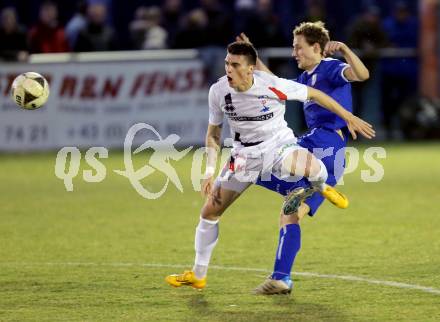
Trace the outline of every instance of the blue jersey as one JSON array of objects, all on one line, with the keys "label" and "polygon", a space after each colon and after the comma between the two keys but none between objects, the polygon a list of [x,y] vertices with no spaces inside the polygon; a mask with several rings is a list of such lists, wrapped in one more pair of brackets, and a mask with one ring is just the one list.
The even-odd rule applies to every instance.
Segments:
[{"label": "blue jersey", "polygon": [[[330,96],[340,104],[347,110],[352,112],[352,108],[351,85],[342,73],[349,65],[339,60],[331,58],[325,58],[311,71],[305,71],[298,77],[296,81],[319,90]],[[338,116],[314,102],[309,100],[304,103],[304,110],[306,122],[309,129],[318,127],[332,129],[339,129],[347,126],[345,121]]]},{"label": "blue jersey", "polygon": [[[327,168],[328,174],[327,184],[334,186],[342,175],[343,169],[346,163],[343,156],[341,161],[336,157],[344,155],[349,133],[345,121],[335,114],[320,106],[312,101],[306,101],[304,104],[304,111],[307,124],[309,131],[298,139],[298,144],[313,153],[316,148],[325,150],[331,148],[332,154],[321,159]],[[346,109],[351,112],[352,106],[351,86],[349,82],[342,73],[349,65],[337,59],[325,58],[310,72],[306,71],[301,74],[296,81],[322,91],[334,99]],[[263,181],[259,180],[255,183],[284,195],[286,195],[291,191],[298,187],[308,187],[311,185],[305,177],[296,182],[287,182],[272,175],[271,181]],[[322,203],[325,198],[319,193],[315,193],[304,201],[310,208],[309,215],[313,216]],[[343,138],[334,130],[341,129]]]},{"label": "blue jersey", "polygon": [[[331,186],[335,185],[342,175],[345,167],[345,149],[347,142],[349,133],[347,128],[342,129],[343,139],[338,133],[333,130],[324,128],[314,128],[309,132],[298,138],[298,145],[308,150],[313,153],[315,148],[330,151],[329,155],[324,156],[314,155],[320,158],[326,167],[328,173],[328,177],[326,183]],[[261,181],[261,179],[257,180],[256,184],[285,196],[298,187],[311,187],[309,182],[305,177],[295,182],[291,182],[285,181],[272,175],[270,180]],[[304,201],[310,207],[309,215],[313,216],[324,200],[324,197],[319,193],[315,193]]]}]

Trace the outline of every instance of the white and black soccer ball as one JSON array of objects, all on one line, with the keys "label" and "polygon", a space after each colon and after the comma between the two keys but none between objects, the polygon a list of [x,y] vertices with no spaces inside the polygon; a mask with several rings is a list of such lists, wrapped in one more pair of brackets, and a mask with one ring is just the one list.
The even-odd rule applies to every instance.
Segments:
[{"label": "white and black soccer ball", "polygon": [[11,89],[11,95],[14,102],[19,106],[25,109],[32,110],[39,108],[45,104],[49,96],[49,86],[47,80],[41,75],[35,72],[26,72],[16,77],[12,84]]}]

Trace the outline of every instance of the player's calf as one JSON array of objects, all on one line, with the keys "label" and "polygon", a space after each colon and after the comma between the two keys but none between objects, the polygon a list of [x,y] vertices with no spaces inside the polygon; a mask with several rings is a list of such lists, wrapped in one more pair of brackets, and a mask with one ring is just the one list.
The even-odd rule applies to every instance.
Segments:
[{"label": "player's calf", "polygon": [[282,207],[282,211],[284,215],[289,216],[293,214],[297,213],[300,206],[303,201],[310,196],[315,192],[316,192],[316,189],[312,187],[298,187],[288,194],[286,197]]}]

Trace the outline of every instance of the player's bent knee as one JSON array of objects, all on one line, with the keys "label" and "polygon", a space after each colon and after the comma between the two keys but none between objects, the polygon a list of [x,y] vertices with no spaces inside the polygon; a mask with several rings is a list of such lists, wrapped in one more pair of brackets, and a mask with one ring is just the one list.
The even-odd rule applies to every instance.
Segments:
[{"label": "player's bent knee", "polygon": [[218,206],[213,205],[210,200],[207,200],[205,204],[202,208],[200,216],[204,219],[211,220],[215,220],[219,219],[222,214],[225,211],[224,207]]},{"label": "player's bent knee", "polygon": [[302,148],[294,151],[290,154],[285,157],[282,164],[283,171],[288,171],[291,175],[308,177],[310,173],[311,168],[311,164],[313,156],[310,152]]},{"label": "player's bent knee", "polygon": [[293,152],[289,154],[283,159],[282,164],[282,171],[285,173],[289,173],[293,175],[295,175],[295,171],[296,173],[297,169],[295,169],[297,162],[298,151],[293,151]]},{"label": "player's bent knee", "polygon": [[308,171],[311,176],[315,176],[319,174],[321,171],[321,167],[325,167],[325,166],[322,162],[322,161],[316,158],[312,158],[310,164],[308,165],[309,167]]}]

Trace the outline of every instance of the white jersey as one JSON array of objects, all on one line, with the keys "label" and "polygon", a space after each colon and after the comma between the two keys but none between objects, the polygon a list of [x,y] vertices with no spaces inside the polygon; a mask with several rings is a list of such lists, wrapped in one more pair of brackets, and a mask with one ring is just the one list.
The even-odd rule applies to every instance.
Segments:
[{"label": "white jersey", "polygon": [[278,138],[287,136],[295,138],[293,132],[288,126],[284,118],[285,110],[285,100],[297,100],[303,102],[307,100],[307,86],[290,80],[280,78],[265,72],[259,71],[254,71],[252,87],[244,92],[238,92],[229,86],[226,75],[219,79],[216,83],[211,86],[209,93],[209,123],[215,125],[221,124],[226,115],[231,130],[232,138],[236,141],[238,136],[239,142],[248,143],[264,142]]}]

